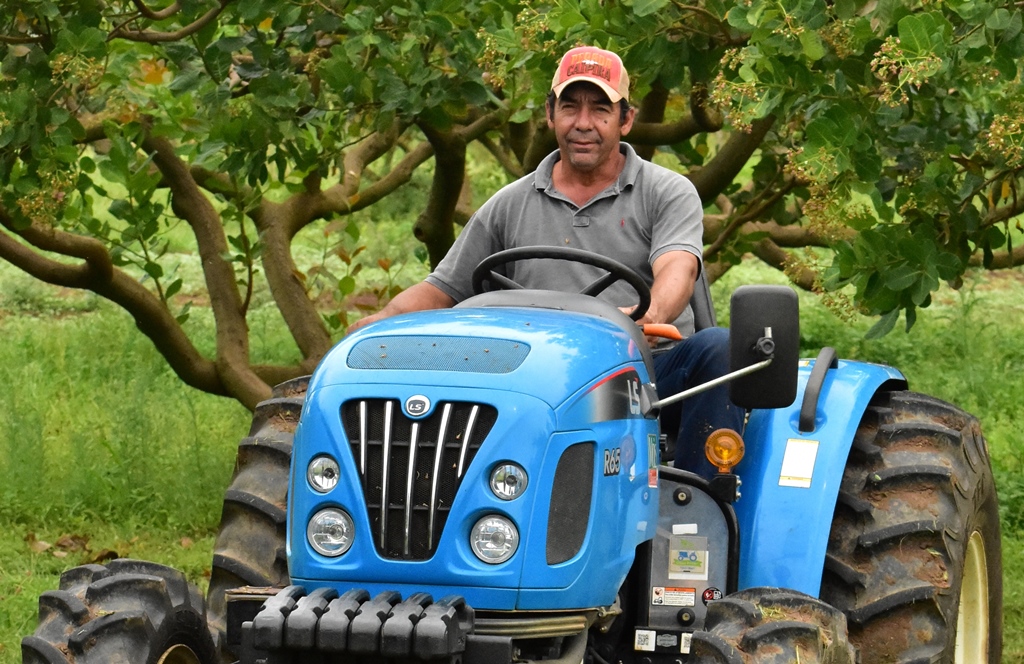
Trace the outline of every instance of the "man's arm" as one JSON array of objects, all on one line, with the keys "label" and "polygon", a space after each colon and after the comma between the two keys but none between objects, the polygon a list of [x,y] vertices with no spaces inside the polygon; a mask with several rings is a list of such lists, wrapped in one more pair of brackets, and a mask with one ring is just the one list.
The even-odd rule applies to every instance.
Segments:
[{"label": "man's arm", "polygon": [[651,306],[638,323],[673,323],[685,309],[691,298],[699,271],[699,261],[695,255],[687,251],[677,250],[666,252],[658,257],[652,265],[654,280],[651,290]]},{"label": "man's arm", "polygon": [[417,284],[401,292],[386,305],[381,311],[361,319],[357,321],[348,327],[348,334],[372,322],[403,313],[432,309],[450,308],[455,305],[455,300],[438,288],[425,281]]}]

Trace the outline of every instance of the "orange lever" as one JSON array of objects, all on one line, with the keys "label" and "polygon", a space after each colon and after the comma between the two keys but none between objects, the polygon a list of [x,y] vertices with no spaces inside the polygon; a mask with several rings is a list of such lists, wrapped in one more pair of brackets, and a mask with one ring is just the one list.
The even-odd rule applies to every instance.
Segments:
[{"label": "orange lever", "polygon": [[645,324],[641,326],[645,336],[653,336],[673,340],[680,340],[683,338],[678,329],[674,325],[668,324]]}]

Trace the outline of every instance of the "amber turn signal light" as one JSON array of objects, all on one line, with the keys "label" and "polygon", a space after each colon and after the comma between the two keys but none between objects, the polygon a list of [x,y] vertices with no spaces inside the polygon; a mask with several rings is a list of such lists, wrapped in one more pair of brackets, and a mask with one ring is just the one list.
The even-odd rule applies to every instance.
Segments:
[{"label": "amber turn signal light", "polygon": [[710,433],[705,444],[705,451],[707,459],[716,467],[720,473],[729,473],[742,459],[744,455],[744,444],[741,436],[734,430],[723,428]]}]

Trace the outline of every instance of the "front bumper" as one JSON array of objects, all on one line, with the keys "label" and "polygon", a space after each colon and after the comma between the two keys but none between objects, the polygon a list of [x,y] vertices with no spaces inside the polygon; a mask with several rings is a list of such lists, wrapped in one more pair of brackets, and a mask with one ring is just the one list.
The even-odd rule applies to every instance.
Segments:
[{"label": "front bumper", "polygon": [[434,602],[428,593],[415,593],[403,600],[398,592],[388,590],[372,597],[363,589],[350,590],[340,595],[333,588],[320,588],[309,593],[300,585],[283,588],[239,588],[228,595],[228,644],[239,656],[238,664],[296,664],[300,662],[367,661],[388,658],[469,664],[508,664],[525,659],[544,659],[553,664],[578,664],[585,652],[588,630],[598,616],[599,610],[563,613],[480,615],[459,596],[451,595]]}]

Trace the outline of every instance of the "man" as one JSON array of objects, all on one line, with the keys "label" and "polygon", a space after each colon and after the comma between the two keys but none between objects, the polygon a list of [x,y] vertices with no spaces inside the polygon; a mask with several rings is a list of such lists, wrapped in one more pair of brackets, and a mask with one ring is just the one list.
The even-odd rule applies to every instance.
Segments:
[{"label": "man", "polygon": [[[350,331],[379,319],[411,311],[449,307],[472,295],[470,279],[473,270],[486,256],[513,247],[546,245],[574,247],[605,255],[636,270],[651,287],[651,306],[638,323],[673,323],[688,337],[670,350],[655,354],[655,373],[659,394],[666,396],[724,374],[728,369],[727,331],[716,328],[693,333],[693,318],[688,306],[701,266],[703,209],[694,186],[681,175],[640,159],[632,148],[621,140],[632,128],[636,112],[628,103],[629,77],[618,55],[589,45],[567,51],[555,73],[546,106],[549,127],[555,134],[559,149],[544,159],[535,172],[503,188],[476,212],[443,261],[424,281],[400,293],[380,312],[352,324]],[[674,465],[707,475],[715,471],[703,456],[704,440],[710,432],[722,426],[740,430],[744,412],[729,402],[726,387],[719,387],[662,412],[663,430],[678,430]],[[542,260],[511,266],[507,275],[526,288],[578,292],[596,278],[588,267]],[[621,281],[598,296],[629,312],[636,295]]]}]

